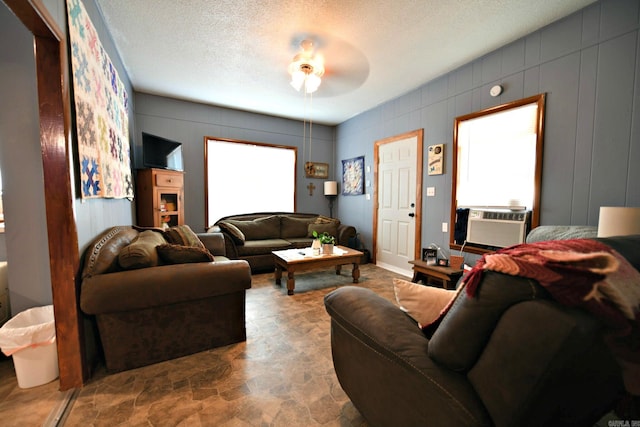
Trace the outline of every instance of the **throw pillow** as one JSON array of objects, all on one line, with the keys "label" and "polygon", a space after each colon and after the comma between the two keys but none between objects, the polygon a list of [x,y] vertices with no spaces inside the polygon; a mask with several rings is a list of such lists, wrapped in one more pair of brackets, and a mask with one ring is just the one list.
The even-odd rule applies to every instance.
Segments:
[{"label": "throw pillow", "polygon": [[147,230],[142,232],[128,245],[121,249],[118,255],[118,262],[121,268],[128,270],[156,266],[160,264],[157,251],[156,246],[167,243],[162,234],[151,230]]},{"label": "throw pillow", "polygon": [[338,239],[338,225],[335,223],[325,223],[317,224],[319,223],[308,224],[308,230],[307,237],[313,238],[313,231],[315,231],[319,234],[326,232],[331,235]]},{"label": "throw pillow", "polygon": [[422,285],[400,279],[394,278],[393,281],[395,296],[401,310],[404,311],[417,322],[419,327],[422,328],[429,325],[438,319],[440,315],[447,307],[457,293],[457,291]]},{"label": "throw pillow", "polygon": [[315,219],[315,223],[318,224],[327,224],[334,223],[337,225],[341,224],[339,223],[341,222],[337,219],[320,215]]},{"label": "throw pillow", "polygon": [[283,215],[281,218],[281,238],[285,239],[290,238],[298,238],[307,236],[308,230],[308,225],[316,220],[316,217],[306,218],[300,218],[285,216]]},{"label": "throw pillow", "polygon": [[177,226],[171,227],[163,232],[168,242],[173,244],[198,247],[204,249],[205,247],[198,237],[188,225],[181,225]]},{"label": "throw pillow", "polygon": [[227,221],[221,221],[217,224],[221,230],[225,233],[229,235],[236,245],[244,245],[245,240],[245,236],[240,229],[233,224]]},{"label": "throw pillow", "polygon": [[163,244],[156,247],[157,251],[161,259],[167,264],[179,264],[188,263],[209,262],[214,261],[213,255],[206,249],[195,246],[187,246],[172,244]]}]

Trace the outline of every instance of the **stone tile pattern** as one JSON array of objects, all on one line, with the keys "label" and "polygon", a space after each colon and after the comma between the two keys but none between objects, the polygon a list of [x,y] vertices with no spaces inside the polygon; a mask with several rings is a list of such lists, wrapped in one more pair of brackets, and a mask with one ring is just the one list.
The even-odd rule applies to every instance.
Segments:
[{"label": "stone tile pattern", "polygon": [[7,427],[42,426],[49,414],[59,402],[60,393],[58,380],[40,386],[24,389],[18,387],[15,371],[11,357],[7,358],[3,355],[0,360],[0,425]]},{"label": "stone tile pattern", "polygon": [[[111,375],[99,369],[92,380],[80,391],[65,422],[66,426],[274,426],[367,426],[366,422],[353,406],[339,385],[333,369],[330,344],[330,320],[323,303],[324,295],[341,286],[352,285],[350,268],[345,267],[339,277],[333,269],[297,274],[295,295],[286,296],[286,287],[275,287],[272,273],[253,275],[252,288],[246,293],[247,341],[181,358]],[[394,302],[392,278],[400,276],[369,264],[361,266],[360,286],[369,288]]]}]

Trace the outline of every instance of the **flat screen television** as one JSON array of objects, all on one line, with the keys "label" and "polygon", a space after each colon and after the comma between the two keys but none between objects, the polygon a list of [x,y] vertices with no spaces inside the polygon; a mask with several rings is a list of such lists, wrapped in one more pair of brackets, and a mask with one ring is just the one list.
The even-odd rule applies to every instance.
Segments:
[{"label": "flat screen television", "polygon": [[143,132],[142,135],[143,161],[144,168],[156,168],[183,171],[182,143],[178,142]]}]

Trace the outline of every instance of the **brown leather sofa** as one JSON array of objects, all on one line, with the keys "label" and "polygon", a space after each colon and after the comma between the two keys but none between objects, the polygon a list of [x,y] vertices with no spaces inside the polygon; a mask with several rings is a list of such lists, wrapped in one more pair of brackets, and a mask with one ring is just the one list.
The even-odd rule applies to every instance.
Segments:
[{"label": "brown leather sofa", "polygon": [[209,231],[221,231],[225,236],[226,254],[231,259],[242,259],[248,261],[253,272],[273,270],[275,266],[272,251],[309,247],[312,242],[311,230],[315,229],[319,232],[327,231],[335,237],[338,245],[351,246],[355,242],[356,230],[353,226],[342,224],[337,220],[328,219],[317,214],[307,213],[263,212],[228,216],[218,220]]},{"label": "brown leather sofa", "polygon": [[[80,301],[82,311],[95,319],[104,355],[106,367],[109,372],[118,372],[246,340],[245,317],[245,290],[251,287],[251,275],[248,262],[239,260],[229,260],[224,254],[224,238],[221,233],[208,233],[198,234],[199,239],[213,256],[214,262],[169,263],[156,259],[153,266],[122,269],[120,256],[143,233],[129,226],[117,226],[107,230],[90,243],[84,255]],[[157,246],[151,245],[151,252],[155,258]],[[177,252],[182,257],[182,247]]]},{"label": "brown leather sofa", "polygon": [[[343,287],[325,296],[325,306],[331,317],[331,342],[334,365],[340,384],[355,406],[372,426],[591,426],[613,407],[625,392],[620,369],[604,340],[602,323],[584,310],[564,306],[549,297],[545,289],[533,280],[489,271],[484,273],[477,298],[470,298],[462,291],[429,339],[410,317],[393,303],[364,288]],[[627,259],[635,269],[640,268],[640,236],[599,239]]]}]

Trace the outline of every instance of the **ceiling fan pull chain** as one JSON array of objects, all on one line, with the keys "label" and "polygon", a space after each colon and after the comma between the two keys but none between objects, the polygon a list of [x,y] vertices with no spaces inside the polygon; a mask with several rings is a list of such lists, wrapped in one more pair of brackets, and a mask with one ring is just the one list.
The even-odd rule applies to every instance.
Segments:
[{"label": "ceiling fan pull chain", "polygon": [[309,160],[311,163],[312,159],[312,123],[313,125],[312,113],[313,109],[312,108],[312,103],[313,93],[310,93],[309,96],[310,102],[309,107],[310,105],[309,111],[310,109],[309,118]]}]

